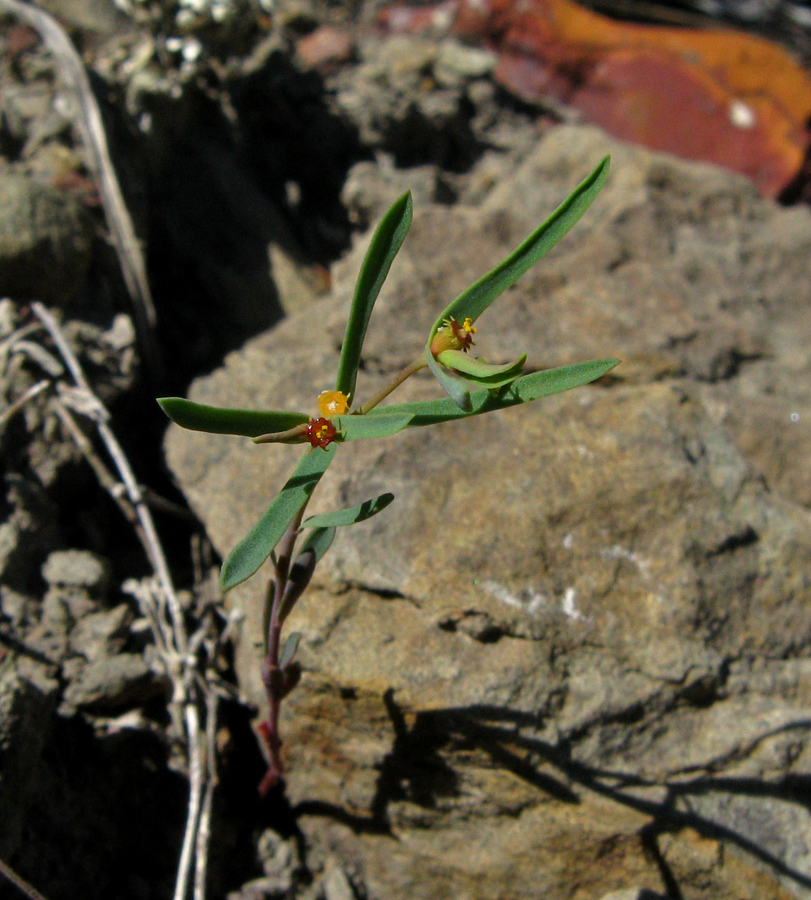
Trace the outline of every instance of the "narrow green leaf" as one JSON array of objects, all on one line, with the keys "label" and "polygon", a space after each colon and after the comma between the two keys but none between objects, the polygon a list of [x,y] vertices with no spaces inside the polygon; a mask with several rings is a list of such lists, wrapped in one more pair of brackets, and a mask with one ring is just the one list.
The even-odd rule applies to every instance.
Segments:
[{"label": "narrow green leaf", "polygon": [[222,590],[226,591],[253,575],[267,559],[295,517],[302,508],[334,457],[336,444],[331,444],[324,450],[317,448],[304,455],[293,474],[262,517],[246,536],[231,552],[223,564],[221,575]]},{"label": "narrow green leaf", "polygon": [[460,412],[468,415],[472,409],[471,396],[467,384],[460,378],[443,369],[434,357],[429,348],[426,348],[425,357],[428,367],[439,383],[451,399]]},{"label": "narrow green leaf", "polygon": [[354,524],[365,520],[377,514],[387,507],[394,499],[394,495],[390,493],[385,493],[375,498],[367,500],[356,506],[338,511],[309,517],[302,523],[302,527],[333,527]]},{"label": "narrow green leaf", "polygon": [[280,668],[285,668],[293,659],[298,648],[301,637],[300,632],[293,632],[288,637],[285,643],[281,656],[279,664]]},{"label": "narrow green leaf", "polygon": [[513,362],[501,365],[489,364],[468,354],[458,350],[447,350],[439,353],[436,361],[460,374],[464,378],[483,387],[487,387],[491,389],[504,386],[519,377],[526,358],[526,353]]},{"label": "narrow green leaf", "polygon": [[332,421],[340,433],[343,441],[363,439],[388,437],[398,433],[408,426],[411,416],[407,413],[399,413],[390,415],[380,415],[372,419],[367,415],[354,415],[348,414],[334,417]]},{"label": "narrow green leaf", "polygon": [[597,196],[607,177],[610,159],[607,155],[595,169],[572,193],[510,256],[452,301],[434,323],[427,343],[430,344],[436,332],[445,320],[452,318],[461,323],[467,316],[475,321],[490,305],[499,296],[550,250],[576,223]]},{"label": "narrow green leaf", "polygon": [[460,409],[454,401],[446,398],[397,404],[372,410],[366,416],[372,418],[379,414],[410,413],[413,417],[407,427],[419,427],[463,418],[513,406],[556,394],[591,382],[599,378],[618,365],[619,360],[613,359],[591,361],[532,373],[512,381],[507,387],[496,391],[488,389],[477,390],[471,394],[471,409],[468,413]]},{"label": "narrow green leaf", "polygon": [[308,416],[302,413],[246,410],[215,407],[196,403],[180,397],[166,397],[157,401],[167,416],[176,424],[187,429],[220,434],[232,434],[253,437],[272,432],[280,432],[308,422]]},{"label": "narrow green leaf", "polygon": [[360,362],[362,346],[372,309],[395,257],[401,247],[412,221],[413,207],[410,193],[406,193],[396,201],[378,225],[367,252],[358,277],[343,344],[336,383],[336,389],[351,397],[354,393],[358,366]]},{"label": "narrow green leaf", "polygon": [[278,613],[279,622],[283,623],[296,603],[308,586],[310,582],[317,564],[316,552],[311,548],[299,553],[289,571],[286,585],[282,597]]},{"label": "narrow green leaf", "polygon": [[320,527],[312,528],[308,533],[300,548],[300,554],[310,549],[314,550],[316,557],[316,564],[318,563],[330,547],[334,539],[336,531],[335,526],[329,527]]}]

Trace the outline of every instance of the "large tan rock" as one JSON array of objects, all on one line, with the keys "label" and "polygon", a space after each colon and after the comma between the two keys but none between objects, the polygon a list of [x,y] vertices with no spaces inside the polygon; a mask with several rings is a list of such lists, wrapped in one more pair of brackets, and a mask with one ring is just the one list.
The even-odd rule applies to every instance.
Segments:
[{"label": "large tan rock", "polygon": [[[615,144],[593,129],[559,128],[478,209],[421,206],[372,319],[358,392],[361,400],[416,354],[437,311],[520,241],[609,149],[614,155],[610,184],[575,231],[478,322],[477,351],[504,361],[527,350],[531,368],[615,355],[625,363],[608,382],[500,413],[342,448],[312,503],[313,512],[337,508],[390,489],[398,497],[388,512],[340,535],[288,625],[302,633],[303,684],[288,699],[283,724],[289,770],[286,786],[316,863],[335,853],[373,897],[598,898],[620,891],[670,892],[673,882],[690,898],[810,896],[811,855],[804,840],[811,819],[780,785],[809,771],[807,724],[811,670],[804,657],[811,628],[811,482],[799,452],[811,418],[809,267],[811,214],[766,204],[741,178]],[[364,248],[360,247],[336,269],[336,299],[317,302],[228,358],[223,369],[193,385],[192,399],[210,404],[314,410],[317,392],[331,386],[351,289]],[[260,515],[303,451],[170,430],[168,461],[223,554]],[[260,707],[261,579],[257,577],[231,594],[246,613],[237,661],[241,688]],[[438,396],[437,384],[422,375],[405,383],[402,399]]]}]

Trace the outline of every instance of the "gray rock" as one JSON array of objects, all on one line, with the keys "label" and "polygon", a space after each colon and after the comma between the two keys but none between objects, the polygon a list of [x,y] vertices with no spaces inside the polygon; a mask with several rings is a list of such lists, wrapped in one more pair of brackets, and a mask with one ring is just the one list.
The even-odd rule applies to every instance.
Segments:
[{"label": "gray rock", "polygon": [[27,84],[5,84],[0,87],[0,102],[3,112],[5,128],[13,139],[20,144],[27,142],[31,123],[47,118],[52,108],[53,87],[41,81]]},{"label": "gray rock", "polygon": [[373,151],[381,149],[394,154],[399,165],[408,167],[428,162],[444,166],[463,167],[475,158],[477,141],[470,127],[470,104],[465,95],[465,79],[446,66],[444,70],[448,75],[449,87],[430,90],[424,89],[434,82],[434,66],[440,53],[435,42],[411,36],[398,35],[382,39],[372,38],[360,42],[362,62],[351,70],[343,70],[330,79],[337,109],[358,131],[361,142]]},{"label": "gray rock", "polygon": [[106,656],[114,655],[123,649],[129,631],[128,627],[133,617],[130,607],[126,604],[120,604],[112,609],[94,613],[80,619],[70,634],[70,646],[72,651],[90,661],[98,660]]},{"label": "gray rock", "polygon": [[141,656],[137,654],[120,654],[112,657],[103,657],[89,663],[80,669],[76,678],[67,685],[63,699],[63,711],[78,708],[93,712],[111,712],[139,705],[161,694],[166,688],[151,672]]},{"label": "gray rock", "polygon": [[664,895],[652,892],[646,889],[629,888],[617,891],[613,891],[599,900],[668,900]]},{"label": "gray rock", "polygon": [[[615,157],[607,189],[570,236],[478,321],[477,351],[496,361],[527,353],[530,370],[608,355],[624,359],[613,380],[524,407],[343,449],[313,499],[312,513],[337,508],[392,489],[397,507],[360,527],[343,531],[288,623],[301,634],[302,684],[288,699],[283,716],[289,792],[316,863],[332,855],[361,876],[370,896],[501,898],[603,896],[630,884],[667,894],[648,842],[654,841],[685,895],[708,900],[803,896],[811,862],[788,836],[811,828],[808,810],[780,793],[779,780],[808,773],[807,704],[811,675],[799,662],[811,630],[811,516],[804,503],[802,454],[789,454],[793,423],[775,429],[766,410],[811,405],[811,315],[809,267],[811,212],[786,211],[759,199],[744,179],[617,144],[590,128],[560,127],[475,209],[422,206],[380,299],[368,334],[358,398],[367,396],[417,353],[438,310],[522,240],[609,149]],[[316,395],[331,383],[362,246],[335,271],[336,301],[316,303],[229,357],[223,369],[193,385],[191,398],[204,403],[313,411]],[[169,463],[224,554],[245,534],[291,470],[302,448],[253,446],[248,440],[170,430],[167,445]],[[230,599],[247,613],[236,662],[242,690],[261,708],[261,577],[235,589]],[[403,385],[402,400],[439,396],[432,378],[418,376]],[[760,824],[748,785],[758,785],[775,806]],[[738,803],[698,808],[694,801],[723,787]],[[668,834],[651,834],[651,823],[676,815]],[[771,466],[767,448],[778,452],[788,471]],[[743,828],[740,808],[754,811]],[[752,453],[750,435],[764,442]]]},{"label": "gray rock", "polygon": [[84,588],[98,595],[103,594],[109,581],[110,567],[108,562],[91,551],[75,550],[55,551],[49,555],[42,568],[42,576],[50,586],[71,586]]},{"label": "gray rock", "polygon": [[43,557],[57,541],[56,512],[53,503],[41,486],[33,479],[14,473],[10,473],[6,475],[6,519],[0,525],[0,581],[11,587],[25,592],[32,578],[37,576]]},{"label": "gray rock", "polygon": [[40,624],[46,633],[57,635],[65,635],[74,623],[74,619],[63,596],[60,591],[48,590],[43,598],[41,611]]},{"label": "gray rock", "polygon": [[81,204],[66,193],[21,174],[3,171],[0,175],[0,293],[25,298],[36,298],[43,301],[63,304],[76,299],[83,288],[91,257],[93,221]]},{"label": "gray rock", "polygon": [[42,7],[62,21],[69,24],[72,29],[87,31],[94,35],[110,36],[124,33],[131,28],[130,21],[122,12],[118,5],[108,3],[103,0],[43,0]]},{"label": "gray rock", "polygon": [[327,861],[325,873],[322,879],[322,884],[325,900],[356,900],[357,896],[348,877],[341,866],[334,857],[330,857]]},{"label": "gray rock", "polygon": [[32,790],[39,760],[46,742],[48,729],[45,724],[52,716],[56,706],[59,686],[56,680],[48,677],[43,667],[28,659],[25,664],[15,670],[6,664],[0,671],[0,806],[3,810],[3,827],[0,834],[0,849],[6,859],[10,851],[18,845],[24,834],[26,826],[25,805],[20,799]]},{"label": "gray rock", "polygon": [[453,39],[447,39],[440,44],[433,68],[433,73],[438,83],[444,87],[454,86],[476,78],[482,78],[491,74],[496,67],[497,57],[495,53],[479,48],[466,46]]},{"label": "gray rock", "polygon": [[279,888],[276,879],[267,877],[261,877],[245,883],[238,891],[229,892],[227,896],[227,900],[283,900],[290,895],[287,891]]},{"label": "gray rock", "polygon": [[36,616],[39,605],[35,599],[20,593],[2,584],[0,588],[0,613],[10,624],[13,630],[23,630]]}]

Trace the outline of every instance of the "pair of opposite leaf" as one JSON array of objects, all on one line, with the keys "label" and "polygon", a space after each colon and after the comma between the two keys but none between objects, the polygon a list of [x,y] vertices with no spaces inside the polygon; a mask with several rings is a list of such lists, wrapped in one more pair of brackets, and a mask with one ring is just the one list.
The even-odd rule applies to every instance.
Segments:
[{"label": "pair of opposite leaf", "polygon": [[[192,430],[249,436],[257,442],[309,442],[312,447],[258,523],[227,557],[222,569],[222,586],[225,591],[251,576],[266,561],[290,524],[296,519],[334,456],[336,444],[358,439],[389,436],[404,429],[459,419],[539,399],[593,381],[618,364],[614,359],[595,360],[521,376],[526,355],[506,365],[491,365],[469,353],[476,321],[491,303],[552,248],[582,216],[604,185],[610,164],[607,156],[540,227],[500,264],[453,300],[434,321],[422,352],[408,369],[412,372],[427,366],[448,396],[444,399],[414,402],[349,411],[349,402],[354,396],[363,343],[374,303],[412,221],[412,200],[408,193],[397,200],[378,225],[359,273],[342,348],[334,390],[323,392],[318,399],[319,417],[296,412],[260,411],[210,407],[180,398],[163,398],[158,401],[169,418],[179,425]],[[306,542],[320,558],[329,546],[336,526],[352,524],[374,515],[391,502],[392,495],[386,494],[353,508],[306,519],[299,527],[312,529]]]}]

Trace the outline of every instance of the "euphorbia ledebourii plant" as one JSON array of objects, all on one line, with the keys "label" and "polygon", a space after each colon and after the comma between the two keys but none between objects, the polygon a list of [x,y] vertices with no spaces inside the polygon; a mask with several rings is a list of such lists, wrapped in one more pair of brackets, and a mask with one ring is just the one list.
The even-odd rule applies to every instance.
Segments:
[{"label": "euphorbia ledebourii plant", "polygon": [[[590,206],[606,180],[610,161],[607,156],[544,223],[499,265],[454,299],[431,324],[424,346],[411,363],[364,403],[355,402],[356,382],[364,338],[375,301],[412,221],[412,201],[409,193],[397,200],[378,225],[359,273],[342,347],[334,390],[326,390],[315,400],[318,416],[300,412],[257,411],[205,406],[180,398],[164,398],[158,401],[171,420],[187,429],[251,437],[255,443],[300,443],[307,447],[295,471],[258,522],[226,558],[220,575],[224,592],[252,576],[270,559],[274,570],[266,591],[263,678],[268,704],[268,717],[259,727],[268,760],[268,770],[258,789],[264,794],[279,781],[283,771],[278,723],[281,700],[296,686],[301,672],[294,659],[300,635],[292,633],[281,643],[283,622],[309,583],[316,566],[331,545],[337,527],[356,524],[382,511],[395,498],[388,492],[348,509],[304,518],[310,496],[340,448],[355,440],[388,437],[406,429],[462,419],[539,399],[594,381],[617,365],[618,360],[606,358],[522,375],[526,355],[502,365],[492,365],[471,354],[478,317],[509,287],[561,239]],[[427,366],[447,396],[439,399],[379,406],[407,378]]]}]

